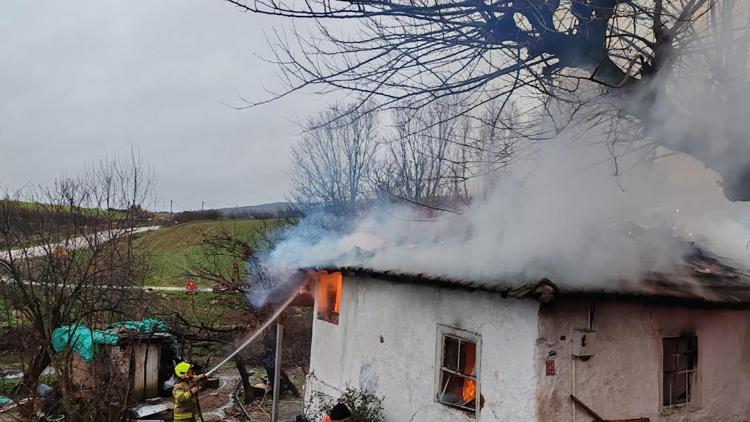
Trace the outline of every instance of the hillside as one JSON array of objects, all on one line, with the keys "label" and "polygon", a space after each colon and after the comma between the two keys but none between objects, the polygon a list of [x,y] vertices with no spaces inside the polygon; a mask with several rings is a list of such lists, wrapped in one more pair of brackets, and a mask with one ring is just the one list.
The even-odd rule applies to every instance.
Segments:
[{"label": "hillside", "polygon": [[268,216],[278,216],[295,215],[299,212],[296,206],[290,202],[273,202],[249,206],[233,207],[215,209],[222,215],[228,217],[235,217],[233,216],[252,218],[265,218]]},{"label": "hillside", "polygon": [[149,256],[150,274],[144,283],[148,285],[164,285],[183,286],[187,280],[186,271],[192,266],[209,262],[216,263],[226,272],[232,271],[236,261],[228,256],[217,256],[205,241],[217,238],[228,238],[246,241],[251,241],[257,234],[265,229],[276,226],[277,222],[273,220],[260,220],[238,219],[236,220],[209,220],[195,221],[166,227],[144,235],[138,241],[145,249]]}]

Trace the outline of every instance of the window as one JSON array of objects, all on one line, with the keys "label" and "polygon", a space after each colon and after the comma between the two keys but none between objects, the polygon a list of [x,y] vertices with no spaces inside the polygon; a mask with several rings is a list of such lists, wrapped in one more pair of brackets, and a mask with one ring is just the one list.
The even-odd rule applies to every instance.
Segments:
[{"label": "window", "polygon": [[340,311],[342,287],[342,274],[339,272],[329,273],[320,271],[317,275],[318,288],[317,289],[317,305],[318,319],[324,320],[334,324],[338,324]]},{"label": "window", "polygon": [[663,407],[671,408],[688,405],[693,399],[695,388],[696,374],[698,353],[697,346],[697,337],[693,336],[663,338]]},{"label": "window", "polygon": [[444,404],[472,413],[478,413],[481,405],[478,380],[479,362],[479,336],[473,333],[445,326],[439,326],[439,353],[437,401]]}]

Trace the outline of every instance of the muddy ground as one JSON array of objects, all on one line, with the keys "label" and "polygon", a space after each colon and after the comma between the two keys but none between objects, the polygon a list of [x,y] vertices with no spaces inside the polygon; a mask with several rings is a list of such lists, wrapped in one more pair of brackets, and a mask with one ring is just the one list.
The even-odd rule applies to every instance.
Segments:
[{"label": "muddy ground", "polygon": [[[256,422],[270,421],[272,398],[270,394],[268,396],[244,405],[244,411],[232,397],[240,378],[236,368],[226,368],[216,372],[220,386],[216,389],[208,389],[201,393],[200,398],[201,408],[205,422],[216,422],[220,421],[241,422],[251,421]],[[296,417],[303,412],[303,399],[285,392],[281,397],[280,404],[280,422],[294,422]],[[305,378],[301,367],[285,369],[291,381],[296,385],[301,393],[303,392]],[[6,412],[0,411],[0,422],[16,422],[28,420],[19,413],[17,408]],[[265,371],[261,369],[251,369],[254,373],[251,377],[251,384],[262,383],[261,376],[265,376]],[[171,420],[171,411],[168,411],[146,419],[155,420]],[[169,398],[162,399],[168,402]]]},{"label": "muddy ground", "polygon": [[[223,369],[217,372],[220,382],[219,388],[214,390],[208,390],[201,394],[200,401],[205,422],[226,421],[249,421],[239,405],[230,398],[239,381],[239,375],[236,369],[230,369]],[[281,396],[279,411],[280,421],[287,422],[294,422],[296,417],[303,412],[303,398],[286,393]],[[255,422],[270,421],[272,399],[270,394],[263,399],[257,400],[244,406],[245,410],[249,416],[249,420]],[[290,368],[285,369],[291,380],[302,393],[304,382],[304,373],[301,368]],[[265,375],[265,371],[254,369],[255,374],[251,377],[251,384],[261,383],[260,377]]]}]

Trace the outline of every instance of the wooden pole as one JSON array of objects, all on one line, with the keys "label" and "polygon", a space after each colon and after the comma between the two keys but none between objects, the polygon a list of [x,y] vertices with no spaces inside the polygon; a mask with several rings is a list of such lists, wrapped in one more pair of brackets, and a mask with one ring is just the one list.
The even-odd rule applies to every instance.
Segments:
[{"label": "wooden pole", "polygon": [[279,414],[279,399],[281,387],[281,363],[282,358],[281,354],[283,341],[283,326],[281,322],[277,322],[276,345],[275,351],[274,368],[273,402],[272,407],[272,415],[271,422],[278,422]]},{"label": "wooden pole", "polygon": [[594,421],[599,422],[606,422],[603,418],[582,402],[575,396],[572,394],[570,394],[570,398],[574,403],[576,405],[580,407],[585,411],[592,417],[594,418]]}]

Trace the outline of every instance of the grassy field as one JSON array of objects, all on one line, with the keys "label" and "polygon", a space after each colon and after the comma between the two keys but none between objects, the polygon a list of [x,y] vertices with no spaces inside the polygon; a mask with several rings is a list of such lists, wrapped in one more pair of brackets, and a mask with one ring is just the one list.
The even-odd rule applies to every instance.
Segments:
[{"label": "grassy field", "polygon": [[[187,280],[186,271],[193,266],[205,264],[218,265],[222,271],[234,271],[235,260],[228,256],[218,256],[212,253],[211,248],[205,243],[206,239],[221,237],[249,241],[263,229],[275,227],[278,223],[272,220],[210,220],[190,222],[167,227],[148,233],[138,240],[150,256],[150,274],[144,284],[159,286],[165,285],[174,286],[183,286]],[[240,266],[240,272],[244,269]]]},{"label": "grassy field", "polygon": [[23,209],[35,211],[48,211],[53,210],[56,212],[72,212],[79,213],[85,216],[94,217],[100,217],[111,218],[115,220],[123,219],[127,217],[127,213],[125,211],[115,210],[106,210],[94,208],[74,208],[68,205],[46,204],[36,202],[15,200],[10,200],[9,203]]}]

